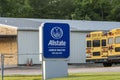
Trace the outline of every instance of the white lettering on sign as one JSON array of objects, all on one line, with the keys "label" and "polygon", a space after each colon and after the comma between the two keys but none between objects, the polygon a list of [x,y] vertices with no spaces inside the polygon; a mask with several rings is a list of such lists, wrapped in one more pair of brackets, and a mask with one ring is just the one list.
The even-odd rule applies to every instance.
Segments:
[{"label": "white lettering on sign", "polygon": [[52,52],[52,54],[62,54],[62,52]]},{"label": "white lettering on sign", "polygon": [[61,52],[62,50],[62,52],[67,50],[63,49],[49,49],[50,52],[55,51]]},{"label": "white lettering on sign", "polygon": [[58,41],[52,40],[50,40],[48,44],[48,46],[66,46],[66,42],[62,40],[63,41],[60,41],[56,40]]}]

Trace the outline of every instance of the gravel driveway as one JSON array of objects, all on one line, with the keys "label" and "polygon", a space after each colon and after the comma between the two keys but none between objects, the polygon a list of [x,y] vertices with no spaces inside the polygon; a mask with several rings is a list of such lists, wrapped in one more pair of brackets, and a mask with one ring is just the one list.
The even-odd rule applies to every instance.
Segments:
[{"label": "gravel driveway", "polygon": [[[114,65],[111,67],[103,67],[102,64],[81,64],[83,65],[80,64],[78,65],[69,65],[68,70],[69,73],[84,73],[88,72],[86,73],[93,72],[120,72],[120,65]],[[24,75],[38,75],[42,74],[42,67],[40,66],[34,66],[30,67],[22,66],[18,66],[20,67],[10,68],[5,68],[5,72],[4,70],[5,75],[19,74]]]},{"label": "gravel driveway", "polygon": [[82,73],[95,72],[120,72],[120,67],[116,66],[117,67],[93,67],[87,68],[89,67],[85,68],[69,68],[68,72],[71,73]]}]

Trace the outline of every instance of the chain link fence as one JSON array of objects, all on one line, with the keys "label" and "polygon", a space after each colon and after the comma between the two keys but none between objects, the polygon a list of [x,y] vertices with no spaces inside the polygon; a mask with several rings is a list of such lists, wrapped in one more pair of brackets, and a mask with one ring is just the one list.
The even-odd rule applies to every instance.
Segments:
[{"label": "chain link fence", "polygon": [[14,54],[16,53],[12,54],[1,54],[0,57],[1,55],[0,59],[1,65],[0,63],[1,67],[1,77],[2,79],[0,80],[4,80],[4,75],[18,75],[16,74],[21,75],[38,75],[42,74],[41,65],[42,62],[39,61],[39,55],[41,54],[37,53],[26,53],[22,54],[24,53],[20,54]]},{"label": "chain link fence", "polygon": [[10,67],[21,66],[25,66],[30,65],[30,66],[34,65],[38,65],[41,64],[40,60],[39,59],[39,55],[41,54],[37,53],[27,53],[21,54],[17,54],[13,53],[15,54],[2,54],[4,57],[4,63],[5,67]]}]

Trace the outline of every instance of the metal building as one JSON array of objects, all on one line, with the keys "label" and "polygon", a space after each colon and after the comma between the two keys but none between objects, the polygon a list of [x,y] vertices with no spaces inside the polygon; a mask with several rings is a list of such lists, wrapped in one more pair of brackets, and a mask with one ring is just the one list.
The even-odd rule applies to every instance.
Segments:
[{"label": "metal building", "polygon": [[85,53],[86,49],[85,49],[86,47],[86,43],[85,39],[87,34],[92,31],[98,31],[102,30],[103,31],[107,31],[115,28],[119,28],[120,26],[120,22],[116,22],[100,21],[92,21],[76,20],[64,20],[48,19],[29,19],[29,20],[41,22],[50,22],[59,23],[59,22],[63,23],[67,23],[69,24],[71,29],[70,38],[70,59],[69,63],[86,63],[86,51]]},{"label": "metal building", "polygon": [[[17,28],[17,33],[18,49],[18,64],[26,64],[26,63],[28,59],[33,61],[33,64],[40,64],[39,59],[39,33],[38,29],[41,23],[47,22],[62,23],[67,23],[69,24],[71,29],[70,38],[70,59],[69,63],[85,63],[86,57],[85,51],[86,45],[85,38],[87,33],[91,32],[92,31],[101,30],[106,31],[111,29],[118,28],[120,27],[120,22],[116,22],[100,21],[90,21],[74,20],[63,20],[47,19],[38,19],[22,18],[0,18],[0,24],[10,25],[12,26],[16,26]],[[33,54],[35,55],[32,55]]]},{"label": "metal building", "polygon": [[23,19],[11,18],[0,18],[0,24],[4,24],[4,26],[13,27],[13,26],[17,28],[17,48],[18,48],[16,52],[17,53],[17,57],[16,60],[19,65],[23,64],[27,64],[28,59],[30,63],[30,60],[32,60],[33,64],[40,64],[39,57],[39,43],[38,45],[39,41],[39,33],[38,28],[41,24],[40,22],[32,21]]}]

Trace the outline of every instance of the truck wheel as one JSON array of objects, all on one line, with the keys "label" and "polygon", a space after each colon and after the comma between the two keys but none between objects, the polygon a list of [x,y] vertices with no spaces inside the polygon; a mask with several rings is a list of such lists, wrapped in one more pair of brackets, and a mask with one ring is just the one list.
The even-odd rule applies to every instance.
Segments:
[{"label": "truck wheel", "polygon": [[103,66],[106,67],[111,67],[112,65],[112,63],[103,63]]}]

